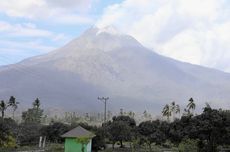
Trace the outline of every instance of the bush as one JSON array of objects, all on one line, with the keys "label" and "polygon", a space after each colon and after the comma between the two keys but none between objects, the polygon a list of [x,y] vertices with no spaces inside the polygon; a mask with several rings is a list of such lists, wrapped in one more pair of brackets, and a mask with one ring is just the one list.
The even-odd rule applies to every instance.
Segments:
[{"label": "bush", "polygon": [[178,148],[179,150],[179,152],[198,152],[198,148],[197,144],[198,146],[198,141],[197,140],[189,139],[183,139],[181,143],[180,143]]},{"label": "bush", "polygon": [[19,145],[22,146],[31,145],[29,146],[33,145],[37,145],[39,141],[39,138],[41,135],[39,131],[41,129],[41,125],[40,124],[32,123],[22,123],[24,124],[20,124],[20,131],[18,137],[19,141]]},{"label": "bush", "polygon": [[6,122],[2,120],[0,120],[0,147],[7,148],[12,148],[16,146],[16,141],[13,135],[7,122]]}]

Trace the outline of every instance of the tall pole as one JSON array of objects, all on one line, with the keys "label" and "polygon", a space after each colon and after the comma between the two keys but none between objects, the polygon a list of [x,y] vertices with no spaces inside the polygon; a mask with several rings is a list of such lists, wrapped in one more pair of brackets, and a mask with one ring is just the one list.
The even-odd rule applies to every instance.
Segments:
[{"label": "tall pole", "polygon": [[104,104],[104,124],[106,121],[106,112],[107,104],[107,100],[110,98],[108,97],[98,97],[98,100],[102,101]]}]

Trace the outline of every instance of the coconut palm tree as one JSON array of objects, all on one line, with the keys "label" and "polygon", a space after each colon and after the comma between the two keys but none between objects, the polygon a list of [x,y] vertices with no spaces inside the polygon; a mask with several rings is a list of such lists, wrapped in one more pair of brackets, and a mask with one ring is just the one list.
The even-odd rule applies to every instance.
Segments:
[{"label": "coconut palm tree", "polygon": [[162,111],[162,115],[167,117],[167,121],[169,122],[169,119],[171,115],[171,109],[169,105],[167,104],[166,104]]},{"label": "coconut palm tree", "polygon": [[188,110],[188,111],[192,110],[192,115],[194,111],[196,107],[196,106],[192,97],[191,99],[190,97],[189,102],[187,106]]},{"label": "coconut palm tree", "polygon": [[177,114],[178,112],[180,118],[180,106],[177,104],[175,107],[175,113]]},{"label": "coconut palm tree", "polygon": [[11,106],[13,109],[13,114],[12,115],[14,120],[14,114],[16,110],[18,107],[19,102],[16,102],[16,100],[14,96],[11,96],[8,103],[10,107]]}]

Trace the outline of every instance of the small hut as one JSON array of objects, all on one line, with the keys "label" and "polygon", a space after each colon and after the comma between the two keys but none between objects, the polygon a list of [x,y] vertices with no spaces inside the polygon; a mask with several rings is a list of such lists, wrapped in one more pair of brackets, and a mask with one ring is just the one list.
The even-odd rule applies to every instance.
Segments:
[{"label": "small hut", "polygon": [[80,126],[79,126],[75,128],[62,135],[63,138],[65,138],[65,152],[91,152],[92,146],[92,138],[96,136],[95,135],[87,130],[83,128]]}]

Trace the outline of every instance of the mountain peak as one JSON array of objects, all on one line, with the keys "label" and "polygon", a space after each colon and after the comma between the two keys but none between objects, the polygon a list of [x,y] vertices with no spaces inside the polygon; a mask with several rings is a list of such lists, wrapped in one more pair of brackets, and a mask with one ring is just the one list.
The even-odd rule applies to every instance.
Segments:
[{"label": "mountain peak", "polygon": [[114,35],[122,35],[122,34],[116,27],[112,26],[108,26],[101,28],[97,28],[98,30],[96,34],[97,35],[102,33],[106,33]]},{"label": "mountain peak", "polygon": [[83,50],[83,48],[89,50],[101,50],[106,52],[121,48],[125,48],[130,47],[134,48],[135,47],[142,47],[142,46],[136,39],[129,35],[123,33],[118,30],[117,29],[116,27],[112,26],[108,26],[101,28],[94,26],[85,31],[81,36],[75,39],[65,46],[66,47],[68,47],[68,50]]},{"label": "mountain peak", "polygon": [[127,35],[123,33],[118,29],[114,26],[112,25],[103,27],[99,27],[95,25],[84,32],[83,35],[93,37],[91,36],[95,37],[93,36],[99,36],[105,34],[111,35],[114,36],[120,36],[124,35],[122,36]]}]

